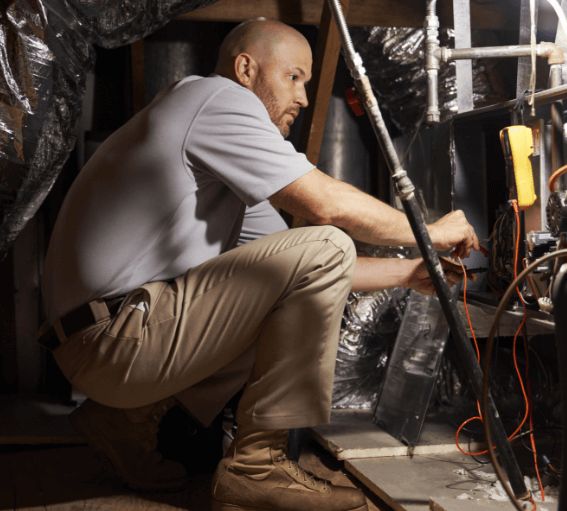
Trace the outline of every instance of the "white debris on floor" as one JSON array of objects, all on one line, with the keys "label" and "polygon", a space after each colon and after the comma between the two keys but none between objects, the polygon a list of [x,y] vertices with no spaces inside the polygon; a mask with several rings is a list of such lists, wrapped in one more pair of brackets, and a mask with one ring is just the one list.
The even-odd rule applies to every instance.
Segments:
[{"label": "white debris on floor", "polygon": [[[473,500],[480,501],[484,500],[503,501],[508,501],[509,499],[501,483],[493,472],[488,472],[482,467],[471,469],[460,468],[453,471],[460,479],[476,483],[471,490],[459,494],[456,498],[458,500]],[[542,502],[537,479],[525,476],[524,479],[526,486],[532,493],[537,506],[537,511],[550,511],[558,501],[559,492],[559,488],[554,486],[548,486],[544,487],[545,500]],[[544,507],[551,504],[551,508]]]}]

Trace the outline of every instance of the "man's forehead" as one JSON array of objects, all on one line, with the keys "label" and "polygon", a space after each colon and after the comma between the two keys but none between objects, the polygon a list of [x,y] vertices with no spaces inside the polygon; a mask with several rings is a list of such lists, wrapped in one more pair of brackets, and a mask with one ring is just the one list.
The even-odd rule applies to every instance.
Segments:
[{"label": "man's forehead", "polygon": [[311,49],[307,41],[291,37],[287,40],[280,40],[278,44],[273,45],[271,49],[271,58],[280,62],[289,67],[297,68],[297,70],[307,76],[311,74],[312,58],[312,54]]}]

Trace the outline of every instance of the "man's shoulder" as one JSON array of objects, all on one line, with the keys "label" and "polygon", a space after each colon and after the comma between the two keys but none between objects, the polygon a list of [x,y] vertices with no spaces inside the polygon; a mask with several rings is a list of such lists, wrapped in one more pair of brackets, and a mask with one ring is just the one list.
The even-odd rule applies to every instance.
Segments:
[{"label": "man's shoulder", "polygon": [[177,96],[178,100],[192,104],[197,108],[200,116],[212,116],[217,120],[219,115],[237,115],[241,120],[244,118],[249,119],[255,117],[263,121],[269,121],[269,117],[263,103],[254,93],[231,79],[218,75],[211,75],[206,77],[190,76],[184,78],[175,84],[173,93]]},{"label": "man's shoulder", "polygon": [[185,89],[189,92],[195,93],[197,90],[207,95],[211,96],[223,92],[231,95],[233,94],[256,99],[258,98],[252,92],[230,79],[216,74],[213,74],[205,77],[192,75],[185,77],[175,84],[174,89]]}]

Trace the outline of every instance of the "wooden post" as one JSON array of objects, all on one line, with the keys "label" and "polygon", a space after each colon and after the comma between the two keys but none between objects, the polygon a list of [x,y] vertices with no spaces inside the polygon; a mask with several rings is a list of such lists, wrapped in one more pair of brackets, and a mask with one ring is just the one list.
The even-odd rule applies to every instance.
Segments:
[{"label": "wooden post", "polygon": [[[329,102],[331,97],[341,44],[338,30],[327,2],[325,2],[323,7],[315,51],[312,78],[309,91],[309,106],[305,112],[300,139],[300,148],[306,155],[309,161],[316,166],[318,163],[324,132]],[[292,223],[292,227],[299,227],[307,224],[302,218],[294,217]],[[346,15],[349,0],[341,0],[342,8]]]},{"label": "wooden post", "polygon": [[[314,58],[313,75],[310,87],[310,104],[305,113],[300,141],[301,141],[301,148],[312,163],[317,166],[323,137],[329,102],[331,97],[341,44],[338,30],[327,2],[324,2]],[[349,0],[340,0],[345,14],[347,13]]]}]

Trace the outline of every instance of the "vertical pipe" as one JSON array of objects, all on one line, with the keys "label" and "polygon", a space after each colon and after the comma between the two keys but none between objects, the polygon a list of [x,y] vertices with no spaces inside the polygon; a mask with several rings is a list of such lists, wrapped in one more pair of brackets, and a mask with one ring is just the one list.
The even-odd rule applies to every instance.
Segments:
[{"label": "vertical pipe", "polygon": [[439,21],[436,12],[436,0],[429,0],[427,6],[425,22],[425,65],[427,77],[427,102],[426,121],[429,123],[438,123],[440,120],[440,114],[438,98],[438,74],[440,66],[438,54],[439,46]]},{"label": "vertical pipe", "polygon": [[[552,172],[554,171],[563,165],[563,105],[562,101],[554,101],[551,106],[551,129],[552,133],[551,148],[551,166]],[[549,84],[551,88],[560,86],[562,83],[562,64],[552,64],[550,67]]]}]

